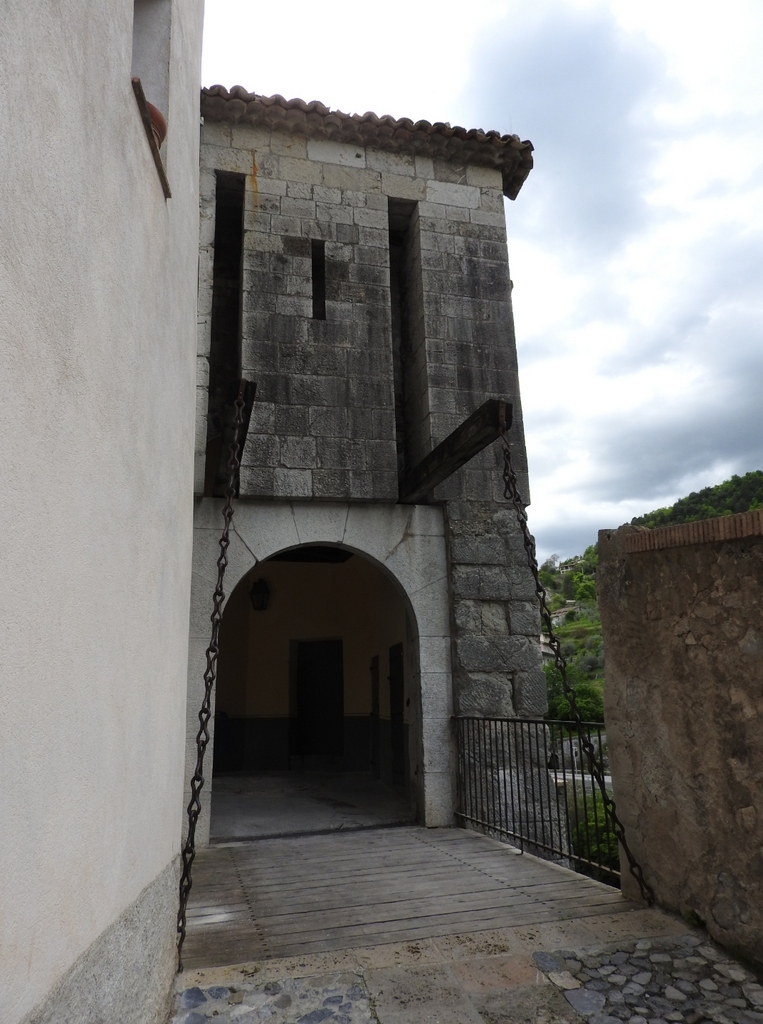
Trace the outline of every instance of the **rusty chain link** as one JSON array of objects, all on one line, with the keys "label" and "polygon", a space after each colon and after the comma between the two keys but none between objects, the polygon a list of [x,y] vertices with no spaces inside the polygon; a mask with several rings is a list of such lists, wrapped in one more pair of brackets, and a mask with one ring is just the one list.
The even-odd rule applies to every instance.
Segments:
[{"label": "rusty chain link", "polygon": [[544,588],[540,580],[535,543],[530,533],[524,504],[518,489],[517,480],[511,461],[511,454],[505,426],[501,426],[504,466],[503,472],[504,496],[513,505],[522,533],[528,564],[533,576],[542,620],[545,626],[554,655],[554,662],[560,674],[564,693],[569,703],[571,715],[577,725],[579,746],[585,751],[591,773],[600,788],[606,814],[610,817],[614,833],[626,856],[631,874],[637,882],[642,896],[650,907],[655,903],[654,891],[644,878],[642,869],[633,856],[626,840],[624,828],[616,812],[616,804],[607,791],[602,767],[598,762],[595,750],[583,727],[583,720],[577,706],[576,694],[567,677],[566,660],[562,654],[560,641],[555,635]]},{"label": "rusty chain link", "polygon": [[222,616],[222,606],[225,596],[223,587],[225,572],[228,563],[227,552],[230,542],[229,536],[240,458],[238,439],[245,413],[247,381],[241,379],[234,405],[233,433],[227,465],[228,477],[225,502],[222,512],[224,524],[220,542],[220,554],[217,561],[218,577],[213,595],[212,628],[210,643],[206,651],[206,667],[204,675],[204,696],[198,717],[200,724],[196,739],[197,753],[195,771],[191,781],[191,799],[187,807],[188,821],[188,830],[182,853],[183,868],[179,888],[180,900],[177,922],[178,944],[178,970],[183,971],[182,949],[186,934],[186,911],[192,884],[192,866],[195,856],[195,832],[201,809],[200,793],[204,785],[204,758],[210,736],[208,727],[211,715],[211,700],[216,674],[219,645],[219,633]]}]

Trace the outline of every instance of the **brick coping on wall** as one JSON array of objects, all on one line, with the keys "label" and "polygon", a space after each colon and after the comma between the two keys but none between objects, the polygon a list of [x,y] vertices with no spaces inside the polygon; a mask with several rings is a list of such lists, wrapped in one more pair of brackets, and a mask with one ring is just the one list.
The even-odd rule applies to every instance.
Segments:
[{"label": "brick coping on wall", "polygon": [[734,540],[763,535],[763,508],[751,511],[672,526],[649,529],[640,529],[625,536],[625,553],[632,553],[705,543]]},{"label": "brick coping on wall", "polygon": [[292,133],[316,139],[324,139],[394,152],[403,152],[497,168],[502,173],[504,194],[514,200],[533,165],[531,143],[513,135],[502,135],[498,132],[467,129],[442,122],[414,121],[407,118],[396,119],[388,115],[379,116],[371,112],[350,115],[330,108],[317,101],[287,100],[280,95],[264,97],[236,85],[229,90],[218,84],[201,91],[201,115],[211,121],[249,124]]}]

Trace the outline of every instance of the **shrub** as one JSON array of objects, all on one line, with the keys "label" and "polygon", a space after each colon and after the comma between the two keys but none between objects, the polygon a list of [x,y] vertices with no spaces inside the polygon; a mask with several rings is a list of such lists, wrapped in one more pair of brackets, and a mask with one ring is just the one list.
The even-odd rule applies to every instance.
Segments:
[{"label": "shrub", "polygon": [[539,572],[539,579],[541,583],[546,591],[556,591],[558,584],[558,576],[554,576],[549,572],[541,568]]},{"label": "shrub", "polygon": [[596,600],[595,582],[591,579],[581,578],[576,587],[575,592],[575,600],[583,602],[592,602]]},{"label": "shrub", "polygon": [[[567,678],[575,693],[578,711],[584,721],[604,723],[602,687],[600,683],[585,679],[581,670],[576,664],[569,664],[567,668]],[[546,664],[543,669],[546,675],[548,695],[548,711],[546,717],[552,720],[569,720],[571,716],[569,701],[563,690],[561,674],[554,664]]]},{"label": "shrub", "polygon": [[618,843],[612,827],[612,823],[605,811],[603,797],[598,792],[593,799],[590,794],[587,798],[588,813],[585,819],[581,817],[571,830],[570,838],[575,855],[594,861],[615,870],[619,870],[619,854]]}]

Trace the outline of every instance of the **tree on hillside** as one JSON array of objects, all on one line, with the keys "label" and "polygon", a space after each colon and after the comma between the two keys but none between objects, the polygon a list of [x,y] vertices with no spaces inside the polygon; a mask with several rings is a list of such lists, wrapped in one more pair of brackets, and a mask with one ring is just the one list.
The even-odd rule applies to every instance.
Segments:
[{"label": "tree on hillside", "polygon": [[[567,663],[567,680],[575,692],[577,708],[584,721],[604,723],[602,683],[590,680],[574,658]],[[561,674],[555,665],[549,664],[543,667],[546,675],[548,698],[548,710],[546,717],[552,720],[569,720],[571,716],[570,704],[563,688]]]},{"label": "tree on hillside", "polygon": [[[554,627],[567,664],[568,681],[575,691],[579,710],[586,721],[603,722],[603,650],[600,619],[596,602],[595,576],[598,559],[597,545],[590,545],[580,557],[568,559],[562,564],[555,554],[544,562],[539,573],[541,581],[546,590],[552,612],[564,609],[566,602],[575,602],[575,607],[567,609],[563,620]],[[547,663],[544,667],[547,682],[549,707],[546,718],[569,720],[570,712],[569,702],[563,691],[561,676],[555,665]]]},{"label": "tree on hillside", "polygon": [[752,471],[743,476],[733,475],[731,479],[713,487],[708,487],[678,500],[672,507],[658,509],[632,520],[632,525],[639,525],[651,528],[672,525],[743,512],[763,507],[763,471]]}]

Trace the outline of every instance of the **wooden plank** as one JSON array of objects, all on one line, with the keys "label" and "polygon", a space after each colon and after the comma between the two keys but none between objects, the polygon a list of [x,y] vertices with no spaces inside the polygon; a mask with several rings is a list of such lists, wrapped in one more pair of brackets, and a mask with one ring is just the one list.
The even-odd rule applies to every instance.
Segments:
[{"label": "wooden plank", "polygon": [[[419,927],[415,922],[409,922],[405,930],[380,931],[372,935],[359,935],[349,934],[340,941],[329,943],[320,940],[271,946],[271,956],[305,955],[316,953],[398,942],[410,942],[439,936],[476,933],[503,928],[525,927],[571,919],[552,913],[514,914],[509,919],[489,920],[479,919],[471,923],[460,921],[447,922],[435,927],[431,922]],[[579,916],[584,918],[613,913],[609,907],[591,913],[584,909]]]},{"label": "wooden plank", "polygon": [[156,140],[153,133],[147,102],[140,78],[132,77],[132,84],[142,122],[147,136],[149,145],[159,178],[165,199],[171,199],[171,191]]},{"label": "wooden plank", "polygon": [[256,872],[248,873],[242,872],[242,884],[247,885],[256,885],[259,891],[286,891],[292,888],[295,882],[313,887],[328,884],[350,885],[370,879],[384,879],[391,882],[397,879],[406,879],[409,885],[418,868],[424,876],[421,881],[459,875],[466,871],[498,877],[510,884],[541,882],[535,875],[522,873],[511,878],[503,876],[498,872],[462,864],[433,864],[431,859],[385,872],[382,865],[378,870],[351,869],[342,870],[339,864],[334,872],[327,868],[319,870],[313,863],[305,863],[303,871],[283,876],[275,870],[266,875]]},{"label": "wooden plank", "polygon": [[398,826],[393,828],[336,830],[330,833],[293,837],[276,837],[237,844],[229,844],[224,848],[233,855],[250,854],[260,856],[262,852],[288,849],[296,853],[300,851],[309,852],[312,857],[316,852],[329,850],[378,849],[399,851],[405,848],[420,848],[426,846],[416,835],[414,829],[419,826]]},{"label": "wooden plank", "polygon": [[539,895],[529,891],[496,886],[472,887],[462,885],[427,892],[402,890],[392,893],[371,893],[364,899],[360,893],[345,896],[327,891],[314,897],[306,896],[303,900],[285,901],[263,901],[256,896],[253,905],[254,913],[261,918],[320,912],[326,914],[339,911],[348,914],[360,908],[365,911],[371,906],[399,907],[402,912],[415,916],[417,906],[434,899],[439,905],[454,905],[460,901],[467,900],[472,902],[488,898],[495,906],[508,899],[539,903],[569,899],[583,900],[590,899],[619,901],[622,897],[616,892],[612,895],[591,890],[572,890],[547,892]]},{"label": "wooden plank", "polygon": [[[484,855],[469,849],[441,850],[435,847],[407,851],[406,857],[397,857],[392,850],[374,851],[358,851],[364,858],[368,855],[368,863],[380,862],[391,867],[407,867],[413,862],[424,863],[459,864],[463,861],[477,865],[493,865],[511,873],[512,878],[516,872],[532,873],[540,877],[547,877],[549,862],[539,862],[532,858],[520,856],[509,851],[500,855],[493,855],[490,850]],[[325,857],[303,858],[313,864],[332,864],[340,855],[339,850],[333,856],[330,850]],[[341,858],[350,864],[354,863],[359,866],[363,864],[358,853],[349,858]],[[299,865],[295,859],[286,870],[299,870]],[[260,865],[266,865],[267,861],[263,858]],[[278,863],[278,859],[274,858],[274,866]],[[283,854],[279,850],[279,858]],[[240,870],[242,864],[238,861]]]},{"label": "wooden plank", "polygon": [[[506,847],[506,853],[499,856],[490,851],[482,855],[466,848],[445,849],[420,843],[404,845],[401,841],[401,847],[344,847],[340,844],[306,853],[300,849],[291,850],[282,846],[272,849],[265,848],[255,853],[236,853],[234,863],[239,870],[243,867],[274,866],[279,864],[286,870],[299,870],[299,863],[308,860],[312,863],[332,863],[337,857],[350,863],[357,862],[359,852],[370,863],[372,859],[406,865],[412,857],[421,860],[429,859],[434,855],[443,859],[452,860],[461,856],[478,856],[481,860],[510,863],[514,860],[532,866],[535,862],[521,858]],[[289,859],[287,864],[282,863],[284,855],[288,855]]]},{"label": "wooden plank", "polygon": [[246,898],[242,897],[232,898],[229,893],[216,900],[207,898],[191,904],[190,909],[211,909],[222,907],[244,906],[251,902],[259,913],[266,913],[270,907],[308,906],[344,907],[376,901],[389,902],[396,899],[407,900],[432,896],[443,899],[462,894],[476,895],[482,892],[513,892],[529,899],[540,900],[565,896],[570,893],[581,898],[588,895],[613,894],[619,898],[617,890],[587,885],[579,886],[566,884],[538,885],[514,885],[482,875],[473,876],[464,870],[457,878],[451,874],[416,884],[403,878],[358,880],[358,884],[348,886],[337,882],[311,886],[301,885],[291,888],[263,891],[254,885]]},{"label": "wooden plank", "polygon": [[[425,918],[410,918],[378,922],[372,925],[356,924],[312,929],[304,928],[279,933],[269,929],[265,930],[268,947],[271,951],[302,950],[307,944],[324,950],[364,945],[372,941],[379,941],[379,936],[385,936],[381,941],[394,941],[407,940],[414,935],[423,937],[446,933],[463,933],[570,919],[568,915],[555,906],[539,907],[529,905],[501,911],[466,911],[450,914],[432,914]],[[588,909],[601,914],[612,914],[611,906],[596,905]],[[585,915],[573,912],[576,917]]]},{"label": "wooden plank", "polygon": [[537,894],[547,890],[571,888],[575,891],[612,891],[611,887],[581,877],[581,883],[563,878],[543,880],[527,876],[514,879],[507,878],[497,873],[471,868],[467,865],[460,865],[457,870],[451,867],[444,869],[432,868],[419,876],[413,870],[407,874],[403,872],[356,874],[350,879],[342,875],[314,878],[309,868],[297,886],[290,880],[280,883],[259,884],[253,879],[252,884],[259,900],[274,900],[294,898],[300,900],[315,892],[328,891],[345,894],[356,891],[371,892],[393,892],[400,889],[407,892],[428,891],[439,891],[452,885],[468,887],[501,886],[516,890],[523,889]]},{"label": "wooden plank", "polygon": [[296,847],[292,849],[280,843],[278,847],[265,847],[264,842],[261,849],[252,851],[251,847],[234,854],[237,871],[279,871],[283,873],[300,874],[302,863],[306,861],[315,866],[336,864],[340,860],[349,864],[374,866],[378,864],[409,867],[413,858],[421,863],[429,863],[435,855],[439,861],[452,863],[456,856],[476,857],[483,863],[505,864],[508,870],[526,870],[542,873],[546,871],[545,865],[541,868],[533,861],[522,858],[510,848],[505,846],[492,850],[459,849],[456,854],[447,849],[421,842],[379,846],[352,846],[339,843],[313,849]]},{"label": "wooden plank", "polygon": [[[319,907],[325,910],[343,907],[366,906],[374,902],[388,903],[399,901],[404,903],[419,899],[434,898],[444,900],[466,895],[477,896],[485,892],[518,894],[525,899],[537,901],[554,898],[612,895],[619,899],[619,893],[615,890],[588,885],[580,886],[565,884],[511,886],[506,882],[479,875],[473,877],[469,872],[462,872],[459,877],[449,876],[430,880],[426,883],[412,884],[410,879],[396,879],[393,884],[388,880],[371,879],[352,886],[330,883],[318,886],[301,886],[289,889],[264,892],[256,887],[249,898],[257,914],[267,914],[276,907],[286,911],[293,906],[299,909]],[[192,905],[192,909],[214,910],[218,906],[244,906],[243,900],[228,900],[208,900]]]},{"label": "wooden plank", "polygon": [[622,897],[618,894],[611,895],[593,892],[583,894],[571,892],[555,894],[544,899],[536,899],[532,895],[505,889],[484,891],[480,893],[462,893],[451,896],[431,895],[386,901],[380,899],[332,907],[325,907],[307,904],[303,907],[271,908],[256,906],[255,912],[258,919],[273,928],[279,922],[295,922],[299,920],[318,919],[325,921],[337,916],[348,921],[359,915],[366,922],[396,916],[414,918],[425,916],[433,907],[436,913],[455,912],[460,908],[485,909],[496,909],[518,905],[560,905],[570,900],[581,906],[590,903],[621,903]]},{"label": "wooden plank", "polygon": [[289,922],[277,922],[267,919],[261,921],[262,930],[270,945],[284,940],[290,935],[304,938],[317,934],[325,937],[332,934],[343,935],[349,931],[364,930],[368,932],[398,928],[405,929],[412,925],[430,927],[446,921],[471,921],[478,930],[490,926],[485,922],[498,921],[511,924],[518,916],[534,918],[545,917],[549,915],[558,919],[567,918],[569,912],[576,914],[585,910],[602,913],[615,912],[612,900],[588,900],[579,902],[558,901],[544,904],[512,902],[502,906],[491,905],[471,907],[463,905],[449,909],[442,906],[432,905],[416,915],[397,916],[381,913],[375,914],[375,920],[349,920],[345,922],[332,921],[326,916],[310,919],[295,921],[293,927],[287,927]]},{"label": "wooden plank", "polygon": [[193,921],[193,927],[204,927],[227,922],[232,926],[245,923],[256,924],[255,918],[250,908],[246,906],[234,912],[212,908],[206,908],[196,913],[187,912],[187,921]]},{"label": "wooden plank", "polygon": [[507,430],[511,426],[512,406],[502,399],[489,399],[411,470],[400,483],[399,503],[418,503],[439,484],[500,436],[502,429]]},{"label": "wooden plank", "polygon": [[540,877],[535,873],[521,871],[509,872],[491,870],[488,866],[470,864],[461,862],[444,864],[434,863],[411,864],[406,868],[362,870],[351,871],[339,863],[334,872],[327,868],[319,871],[312,863],[305,864],[303,871],[284,876],[276,870],[266,876],[256,873],[249,875],[242,872],[242,881],[245,886],[254,886],[261,895],[271,894],[275,896],[295,891],[295,884],[299,885],[299,893],[325,886],[344,889],[354,886],[379,885],[390,886],[401,882],[410,887],[438,883],[442,880],[463,878],[467,874],[471,877],[485,877],[510,886],[557,885],[592,886],[596,887],[602,884],[580,876],[567,879],[563,876]]},{"label": "wooden plank", "polygon": [[412,899],[407,906],[401,901],[391,904],[377,903],[343,909],[333,913],[310,909],[297,912],[260,916],[261,927],[269,937],[297,932],[303,936],[315,931],[322,933],[359,926],[371,927],[394,921],[420,921],[466,915],[476,915],[481,919],[487,915],[504,917],[511,911],[523,910],[529,907],[566,909],[570,899],[577,906],[610,904],[613,900],[597,895],[582,899],[576,896],[540,901],[514,893],[488,893],[476,898],[466,895],[450,900],[433,899]]},{"label": "wooden plank", "polygon": [[[281,908],[281,912],[289,912],[289,908],[320,909],[327,912],[336,909],[351,909],[357,906],[367,906],[374,902],[409,904],[412,900],[434,898],[443,901],[468,896],[476,896],[485,893],[521,892],[485,879],[481,880],[483,884],[463,879],[447,884],[414,889],[402,887],[395,889],[378,888],[369,890],[365,896],[361,890],[343,891],[333,887],[305,892],[290,899],[278,898],[263,898],[259,893],[254,897],[256,914],[268,914],[271,908]],[[522,893],[529,899],[534,899],[534,895]]]},{"label": "wooden plank", "polygon": [[[325,929],[321,938],[309,937],[306,932],[293,932],[293,943],[322,942],[324,949],[344,947],[354,944],[362,945],[364,938],[384,936],[380,941],[397,941],[415,935],[422,937],[440,934],[474,932],[582,917],[608,916],[618,912],[608,905],[590,905],[570,914],[564,908],[528,906],[501,912],[467,913],[433,916],[425,920],[408,919],[381,923],[372,928],[367,927],[338,930],[331,936]],[[268,947],[274,949],[282,948],[288,940],[288,936],[268,935]]]}]

